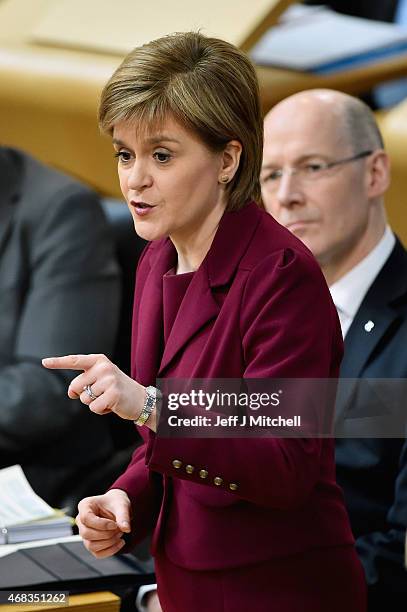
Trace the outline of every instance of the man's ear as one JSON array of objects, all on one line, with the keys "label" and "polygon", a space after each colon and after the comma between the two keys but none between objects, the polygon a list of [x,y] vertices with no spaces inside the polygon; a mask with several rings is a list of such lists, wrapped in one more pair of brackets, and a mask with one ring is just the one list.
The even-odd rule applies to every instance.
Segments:
[{"label": "man's ear", "polygon": [[389,187],[391,171],[390,170],[390,161],[389,157],[385,151],[380,149],[374,152],[368,162],[367,187],[367,194],[369,198],[375,198],[383,196]]},{"label": "man's ear", "polygon": [[242,151],[242,147],[241,143],[237,140],[232,140],[227,143],[222,153],[220,174],[219,177],[219,181],[222,183],[229,183],[233,178],[238,169],[241,155]]}]

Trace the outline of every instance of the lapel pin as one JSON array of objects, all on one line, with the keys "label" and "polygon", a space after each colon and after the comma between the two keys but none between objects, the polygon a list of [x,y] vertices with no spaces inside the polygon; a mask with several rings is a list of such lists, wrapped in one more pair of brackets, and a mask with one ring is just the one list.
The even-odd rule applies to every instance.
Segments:
[{"label": "lapel pin", "polygon": [[371,332],[375,325],[373,321],[371,320],[369,320],[369,321],[365,323],[364,328],[366,332]]}]

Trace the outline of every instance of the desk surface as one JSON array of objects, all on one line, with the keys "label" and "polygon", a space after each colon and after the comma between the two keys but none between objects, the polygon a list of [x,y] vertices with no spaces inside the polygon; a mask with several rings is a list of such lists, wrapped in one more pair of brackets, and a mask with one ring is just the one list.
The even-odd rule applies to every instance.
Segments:
[{"label": "desk surface", "polygon": [[286,97],[301,90],[321,87],[340,90],[350,94],[358,94],[368,90],[378,83],[407,75],[407,52],[401,55],[348,70],[334,73],[330,75],[318,75],[314,74],[267,67],[258,67],[257,71],[259,79],[263,107],[265,111],[269,110],[272,106]]}]

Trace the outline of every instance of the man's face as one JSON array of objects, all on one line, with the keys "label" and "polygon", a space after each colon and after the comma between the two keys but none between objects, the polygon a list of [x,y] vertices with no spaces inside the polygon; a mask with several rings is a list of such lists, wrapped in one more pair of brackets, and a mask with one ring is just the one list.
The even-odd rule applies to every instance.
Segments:
[{"label": "man's face", "polygon": [[[301,101],[282,104],[270,113],[265,124],[265,144],[261,177],[263,202],[267,211],[305,243],[323,266],[339,260],[357,244],[368,230],[370,202],[367,193],[368,180],[367,157],[320,171],[314,171],[319,165],[350,157],[362,151],[354,151],[346,139],[342,119],[325,105],[319,105],[314,101]],[[279,179],[273,171],[285,168],[283,176]],[[292,175],[289,169],[301,169]]]}]

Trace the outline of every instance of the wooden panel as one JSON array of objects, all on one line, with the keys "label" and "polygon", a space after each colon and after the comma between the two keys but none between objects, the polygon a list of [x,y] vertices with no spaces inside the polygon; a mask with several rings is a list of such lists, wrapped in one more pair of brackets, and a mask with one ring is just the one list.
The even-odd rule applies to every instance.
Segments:
[{"label": "wooden panel", "polygon": [[402,103],[379,118],[379,123],[384,139],[386,148],[389,154],[391,162],[392,175],[390,188],[385,197],[386,207],[390,224],[393,229],[407,248],[407,133],[407,100]]},{"label": "wooden panel", "polygon": [[44,44],[113,53],[124,55],[135,47],[171,32],[194,30],[200,30],[205,34],[222,38],[246,49],[267,29],[276,22],[279,16],[293,0],[208,0],[201,2],[186,0],[156,0],[152,3],[141,0],[122,0],[118,3],[106,0],[52,0],[45,13],[32,30],[32,40]]},{"label": "wooden panel", "polygon": [[96,592],[77,595],[71,595],[69,599],[69,606],[43,605],[38,604],[32,605],[8,604],[0,605],[0,612],[39,612],[44,610],[57,612],[62,612],[68,610],[82,612],[119,612],[120,608],[120,598],[112,593],[108,592]]}]

